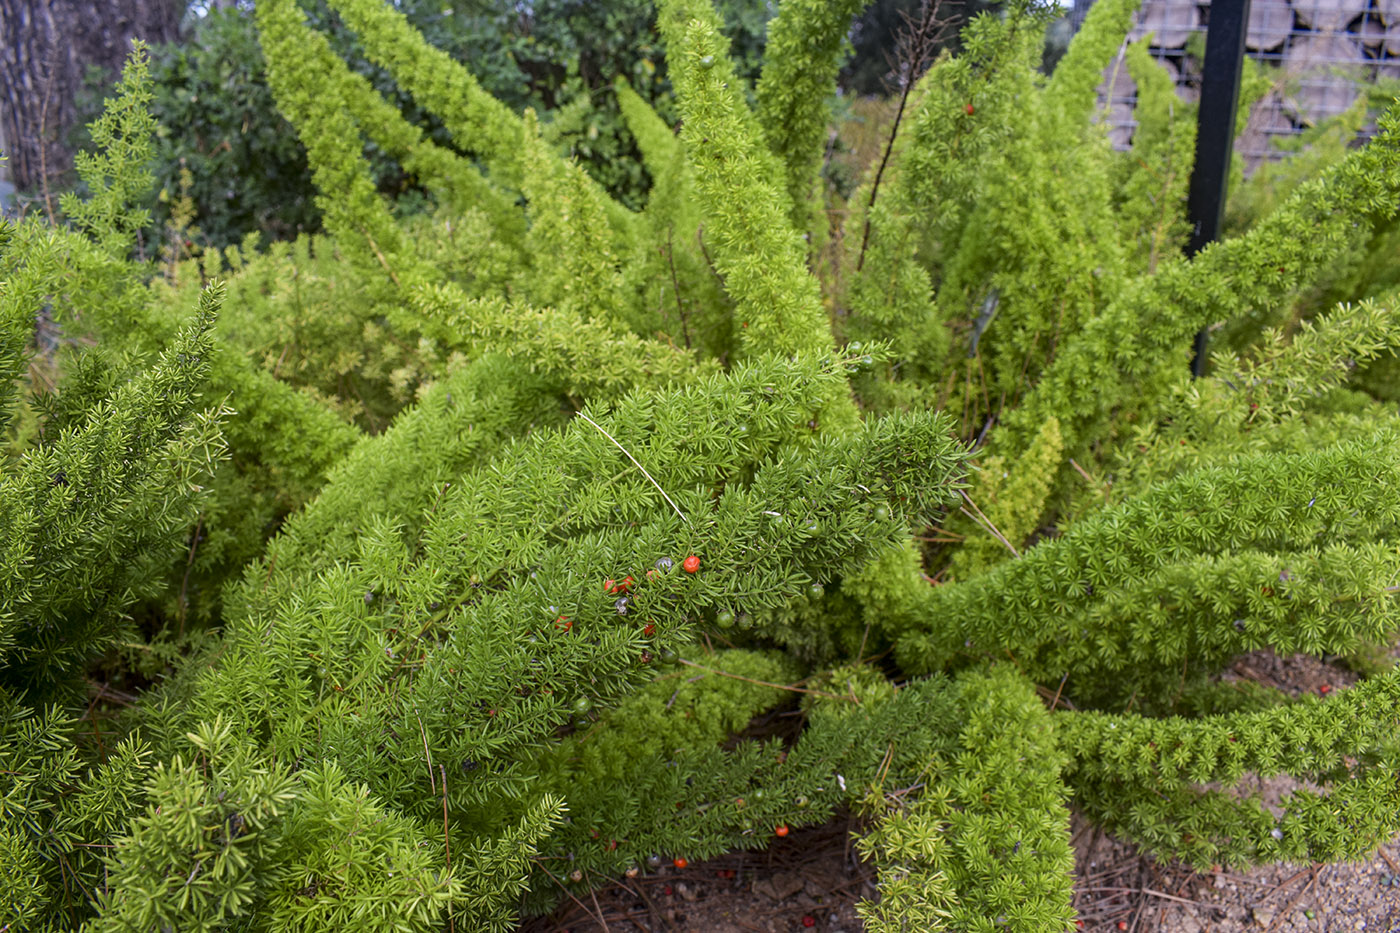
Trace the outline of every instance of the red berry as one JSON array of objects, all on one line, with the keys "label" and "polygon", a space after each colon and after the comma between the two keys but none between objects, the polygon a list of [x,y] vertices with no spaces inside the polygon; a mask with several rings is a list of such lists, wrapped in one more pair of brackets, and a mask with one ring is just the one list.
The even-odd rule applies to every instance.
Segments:
[{"label": "red berry", "polygon": [[1118,921],[1117,925],[1117,929],[1121,931],[1126,931],[1128,928],[1128,923],[1125,921]]},{"label": "red berry", "polygon": [[789,833],[789,827],[784,824],[780,824],[775,829],[775,833],[779,838],[786,837]]},{"label": "red berry", "polygon": [[605,592],[610,594],[616,592],[618,587],[616,581],[611,578],[609,578],[604,581],[604,586]]},{"label": "red berry", "polygon": [[968,115],[974,115],[974,108],[973,104],[969,102],[965,105],[965,110]]},{"label": "red berry", "polygon": [[1082,919],[1075,920],[1076,925],[1076,929],[1084,929],[1084,923]]},{"label": "red berry", "polygon": [[1319,694],[1325,696],[1331,691],[1332,687],[1328,684],[1324,684],[1318,687]]},{"label": "red berry", "polygon": [[629,592],[634,585],[634,578],[630,575],[628,575],[616,585],[617,590],[624,592]]},{"label": "red berry", "polygon": [[673,865],[678,869],[685,869],[688,865],[688,860],[682,857],[673,859]]},{"label": "red berry", "polygon": [[816,919],[810,915],[804,915],[802,918],[802,925],[807,928],[813,928],[816,924]]},{"label": "red berry", "polygon": [[648,623],[643,629],[642,633],[644,637],[650,637],[654,635],[655,631],[655,625],[652,623]]},{"label": "red berry", "polygon": [[673,893],[673,889],[671,885],[666,885],[663,889],[663,894],[670,897]]},{"label": "red berry", "polygon": [[682,566],[685,571],[692,574],[697,573],[700,566],[700,559],[695,555],[690,555],[683,561]]}]

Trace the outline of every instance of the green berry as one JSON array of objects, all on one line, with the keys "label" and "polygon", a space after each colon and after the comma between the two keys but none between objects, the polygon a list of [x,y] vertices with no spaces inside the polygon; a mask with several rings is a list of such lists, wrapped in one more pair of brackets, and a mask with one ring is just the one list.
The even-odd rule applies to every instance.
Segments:
[{"label": "green berry", "polygon": [[890,511],[888,507],[884,505],[878,505],[874,511],[874,518],[878,521],[884,522],[890,519]]},{"label": "green berry", "polygon": [[593,703],[587,696],[582,696],[575,700],[573,707],[575,713],[582,715],[586,714],[592,709]]},{"label": "green berry", "polygon": [[741,612],[736,616],[736,620],[739,627],[746,630],[752,628],[753,624],[752,616],[746,612]]},{"label": "green berry", "polygon": [[735,623],[736,618],[733,612],[726,610],[721,612],[716,616],[716,621],[719,627],[726,629],[732,627]]},{"label": "green berry", "polygon": [[809,598],[813,600],[820,600],[824,595],[825,591],[823,585],[819,583],[813,583],[808,589]]}]

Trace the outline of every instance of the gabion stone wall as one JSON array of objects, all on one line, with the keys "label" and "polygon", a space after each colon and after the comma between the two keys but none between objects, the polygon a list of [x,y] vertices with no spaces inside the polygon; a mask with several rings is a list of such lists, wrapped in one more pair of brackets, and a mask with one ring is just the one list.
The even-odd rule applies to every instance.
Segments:
[{"label": "gabion stone wall", "polygon": [[[1246,39],[1247,55],[1265,64],[1274,86],[1254,110],[1245,132],[1235,146],[1251,166],[1278,154],[1275,137],[1294,135],[1349,108],[1360,92],[1359,85],[1383,79],[1400,79],[1400,0],[1252,0]],[[1198,100],[1204,34],[1209,18],[1209,4],[1187,0],[1145,0],[1131,40],[1150,35],[1153,54],[1176,78],[1179,95],[1186,101]],[[1126,148],[1135,125],[1131,112],[1136,90],[1125,68],[1109,66],[1101,91],[1114,145]],[[1077,2],[1073,18],[1080,23],[1089,4]]]}]

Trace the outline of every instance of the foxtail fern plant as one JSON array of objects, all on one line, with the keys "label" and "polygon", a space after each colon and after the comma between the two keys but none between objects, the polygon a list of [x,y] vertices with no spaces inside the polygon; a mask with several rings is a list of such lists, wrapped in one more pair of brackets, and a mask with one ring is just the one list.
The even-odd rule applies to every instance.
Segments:
[{"label": "foxtail fern plant", "polygon": [[[1400,433],[1386,361],[1399,342],[1393,260],[1400,189],[1400,113],[1383,113],[1368,145],[1349,149],[1326,132],[1293,168],[1261,173],[1239,189],[1228,238],[1189,259],[1181,256],[1195,119],[1142,45],[1126,45],[1137,0],[1099,0],[1052,76],[1037,71],[1049,9],[1021,0],[980,18],[913,85],[886,148],[846,203],[819,174],[842,40],[861,4],[784,0],[770,28],[767,65],[752,91],[739,80],[709,0],[660,0],[658,12],[682,120],[677,132],[621,80],[615,93],[655,185],[643,211],[629,211],[548,141],[548,114],[511,112],[382,0],[327,0],[370,58],[443,123],[452,145],[438,145],[346,66],[291,0],[261,0],[256,10],[273,90],[310,154],[328,235],[262,249],[256,241],[157,271],[132,256],[150,134],[139,49],[83,163],[91,197],[64,199],[62,222],[0,223],[0,411],[8,431],[0,500],[0,911],[13,930],[505,930],[612,877],[767,844],[776,829],[861,814],[858,850],[878,868],[879,894],[860,906],[868,930],[1071,930],[1071,806],[1155,854],[1201,864],[1358,857],[1400,831],[1400,673],[1380,662],[1400,626]],[[1220,682],[1232,658],[1258,650],[1357,659],[1359,682],[1321,698]],[[1094,89],[1118,54],[1141,90],[1131,152],[1110,149]],[[365,145],[396,158],[436,200],[433,213],[401,221],[371,185]],[[1251,774],[1307,780],[1275,813],[1249,794]],[[775,708],[801,709],[800,734],[766,738],[745,726]],[[1216,330],[1211,371],[1191,380],[1191,335]]]}]

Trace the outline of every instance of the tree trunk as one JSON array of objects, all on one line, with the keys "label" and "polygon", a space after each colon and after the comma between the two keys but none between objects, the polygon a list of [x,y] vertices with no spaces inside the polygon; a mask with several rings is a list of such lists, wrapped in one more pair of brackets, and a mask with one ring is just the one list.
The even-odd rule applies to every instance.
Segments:
[{"label": "tree trunk", "polygon": [[154,43],[176,40],[185,3],[178,0],[0,0],[0,137],[8,141],[8,174],[18,189],[32,191],[71,169],[72,157],[62,142],[74,118],[74,99],[88,65],[100,66],[110,77],[120,70],[134,37]]}]

